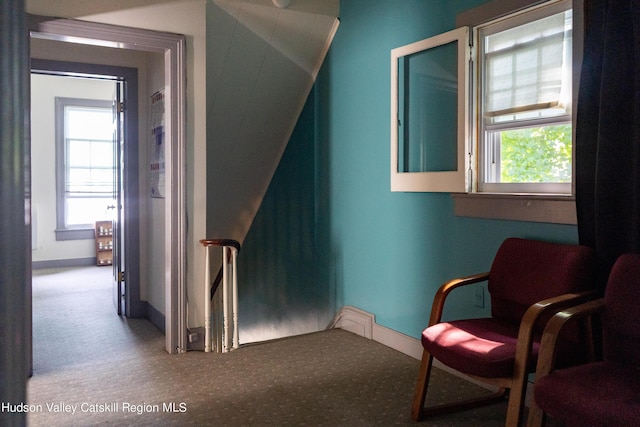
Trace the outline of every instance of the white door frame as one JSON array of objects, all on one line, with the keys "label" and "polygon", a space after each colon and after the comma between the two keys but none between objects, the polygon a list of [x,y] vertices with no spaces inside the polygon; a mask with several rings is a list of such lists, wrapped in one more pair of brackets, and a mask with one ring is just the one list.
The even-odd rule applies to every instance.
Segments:
[{"label": "white door frame", "polygon": [[185,109],[186,103],[186,74],[185,37],[180,35],[76,20],[43,18],[30,15],[31,30],[31,37],[99,46],[104,46],[164,54],[165,73],[165,118],[167,149],[165,155],[166,173],[165,180],[167,192],[165,200],[165,348],[170,353],[185,352],[187,347],[186,332],[186,187],[185,175],[186,123]]}]

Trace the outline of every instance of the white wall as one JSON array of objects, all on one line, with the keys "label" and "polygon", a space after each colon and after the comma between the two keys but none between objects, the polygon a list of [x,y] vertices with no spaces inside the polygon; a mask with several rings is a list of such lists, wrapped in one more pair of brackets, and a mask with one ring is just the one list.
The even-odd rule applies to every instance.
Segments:
[{"label": "white wall", "polygon": [[34,237],[32,257],[34,262],[43,261],[77,259],[95,257],[95,243],[93,239],[62,241],[56,241],[56,197],[55,152],[55,97],[111,100],[114,89],[113,81],[84,79],[46,75],[31,75],[31,124],[32,198],[34,218],[32,228]]},{"label": "white wall", "polygon": [[[140,212],[140,299],[148,302],[163,314],[165,309],[164,286],[164,199],[152,199],[149,195],[149,176],[148,149],[150,141],[149,120],[150,95],[162,87],[164,76],[164,55],[150,53],[59,42],[37,39],[31,39],[31,54],[32,58],[121,66],[138,69],[139,126],[138,139],[139,146]],[[40,224],[41,211],[50,210],[55,225],[55,188],[43,191],[36,186],[37,176],[46,171],[47,166],[39,163],[33,165],[34,185],[34,203],[38,218],[37,249],[33,251],[33,261],[95,256],[94,240],[79,241],[83,252],[66,252],[62,246],[45,254],[41,241]],[[36,192],[47,194],[52,200],[41,208],[38,201],[39,196]],[[40,158],[40,149],[36,147],[38,135],[32,135],[33,152]],[[50,182],[52,186],[55,179],[53,169],[54,165],[51,161]],[[37,86],[32,89],[34,96],[41,91]],[[37,107],[38,101],[32,101],[32,110]],[[54,154],[52,145],[49,158],[53,159]],[[106,99],[111,99],[112,90],[110,90]],[[31,132],[40,131],[39,126]]]},{"label": "white wall", "polygon": [[[149,282],[143,299],[151,303],[155,308],[164,313],[165,305],[165,273],[164,269],[165,253],[165,198],[150,198],[149,179],[149,150],[142,149],[140,153],[141,173],[141,181],[142,187],[140,191],[145,213],[145,227],[141,227],[141,241],[143,246],[148,249],[141,254],[141,267],[145,266],[144,270]],[[150,102],[149,96],[164,87],[164,60],[163,55],[152,55],[150,59],[146,103]],[[146,129],[147,137],[141,144],[151,146],[150,124]]]}]

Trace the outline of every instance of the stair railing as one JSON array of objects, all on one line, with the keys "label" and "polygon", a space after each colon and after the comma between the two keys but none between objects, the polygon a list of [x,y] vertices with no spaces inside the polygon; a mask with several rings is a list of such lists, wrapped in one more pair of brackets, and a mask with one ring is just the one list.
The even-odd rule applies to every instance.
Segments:
[{"label": "stair railing", "polygon": [[[238,330],[238,306],[237,283],[237,255],[240,249],[240,245],[236,240],[228,239],[203,239],[199,241],[205,248],[205,337],[204,348],[205,352],[211,352],[212,348],[212,302],[213,296],[221,283],[222,287],[222,306],[223,316],[221,340],[217,340],[218,344],[215,348],[217,352],[226,352],[239,347]],[[211,281],[211,257],[210,250],[214,247],[222,247],[222,266],[214,282]]]}]

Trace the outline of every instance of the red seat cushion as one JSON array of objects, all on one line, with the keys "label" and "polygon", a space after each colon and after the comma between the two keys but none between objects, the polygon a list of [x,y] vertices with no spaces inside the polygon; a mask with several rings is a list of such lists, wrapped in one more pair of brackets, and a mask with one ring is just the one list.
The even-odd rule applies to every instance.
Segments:
[{"label": "red seat cushion", "polygon": [[[451,321],[440,323],[427,328],[423,331],[421,340],[423,347],[444,364],[462,372],[487,378],[508,377],[513,374],[515,351],[519,326],[492,318]],[[530,371],[534,370],[537,357],[539,343],[537,339],[533,343]]]},{"label": "red seat cushion", "polygon": [[536,402],[541,409],[550,416],[568,427],[599,426],[640,426],[640,367],[609,362],[599,362],[586,365],[557,370],[548,375],[536,381],[534,394]]}]

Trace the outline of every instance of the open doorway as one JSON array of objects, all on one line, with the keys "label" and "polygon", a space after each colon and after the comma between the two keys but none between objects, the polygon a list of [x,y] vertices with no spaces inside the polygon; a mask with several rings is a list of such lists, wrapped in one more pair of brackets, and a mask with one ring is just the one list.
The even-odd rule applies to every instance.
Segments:
[{"label": "open doorway", "polygon": [[[31,142],[32,234],[33,372],[37,374],[62,364],[76,363],[84,357],[76,351],[71,352],[75,340],[83,334],[97,333],[104,334],[109,331],[97,330],[95,325],[117,327],[117,323],[99,322],[106,308],[111,316],[135,313],[138,309],[126,307],[126,303],[140,304],[129,297],[130,285],[137,288],[139,281],[134,277],[126,284],[123,279],[122,238],[118,238],[124,229],[122,217],[131,222],[131,215],[121,215],[126,206],[124,190],[138,185],[121,185],[123,173],[122,152],[131,160],[135,157],[122,135],[137,135],[137,108],[121,113],[127,91],[137,92],[137,74],[135,70],[38,60],[33,60],[31,78]],[[90,301],[99,309],[87,310]],[[92,68],[92,74],[78,72]],[[139,229],[135,223],[125,229]],[[139,174],[128,172],[127,177]],[[133,160],[131,166],[138,168]]]},{"label": "open doorway", "polygon": [[94,235],[94,225],[96,221],[111,219],[115,188],[115,163],[113,132],[112,96],[116,88],[113,80],[69,76],[50,73],[43,74],[35,70],[31,75],[31,131],[32,145],[31,160],[32,168],[32,245],[34,265],[59,264],[77,265],[96,264],[92,258],[96,256],[92,242]]},{"label": "open doorway", "polygon": [[[162,255],[150,260],[143,257],[154,257],[147,252],[134,249],[141,239],[139,230],[129,230],[125,235],[126,252],[127,276],[140,277],[139,271],[132,275],[142,262],[154,263],[160,271],[161,280],[155,281],[147,277],[145,282],[153,284],[154,290],[146,289],[146,295],[136,294],[134,288],[129,284],[127,300],[131,317],[149,317],[156,325],[161,325],[166,337],[166,350],[172,354],[186,349],[185,310],[185,265],[186,243],[185,180],[184,160],[185,152],[185,91],[184,36],[160,33],[73,20],[49,20],[45,18],[31,17],[30,24],[32,48],[35,40],[68,43],[72,51],[87,47],[108,48],[136,53],[141,57],[143,52],[160,54],[160,69],[163,75],[161,84],[166,91],[165,115],[166,127],[166,143],[165,158],[166,168],[165,183],[166,193],[162,203],[164,215],[160,224],[164,236],[158,245],[162,250]],[[135,178],[128,181],[139,183],[129,193],[141,192],[138,196],[128,197],[129,213],[134,212],[137,204],[147,195],[142,192],[143,187],[142,180]],[[145,298],[160,297],[162,302],[148,305]],[[132,215],[135,219],[141,216],[137,213]],[[136,172],[136,167],[126,170]],[[146,225],[153,228],[157,224]]]},{"label": "open doorway", "polygon": [[[33,59],[31,84],[32,184],[32,257],[34,267],[58,267],[84,265],[111,266],[113,270],[113,297],[117,314],[125,314],[129,317],[141,317],[138,262],[134,259],[127,275],[123,274],[126,258],[125,243],[139,241],[138,148],[137,70],[130,68]],[[137,243],[128,247],[134,255],[141,252]],[[130,100],[133,105],[126,110],[122,107]],[[134,237],[124,240],[125,231]],[[129,170],[124,170],[125,159]]]},{"label": "open doorway", "polygon": [[99,76],[68,75],[52,68],[70,68],[34,60],[34,67],[40,66],[46,70],[34,68],[31,74],[31,96],[32,232],[32,265],[34,269],[87,266],[98,266],[113,271],[113,298],[117,314],[125,313],[122,307],[126,301],[123,283],[117,272],[122,270],[117,242],[121,241],[113,231],[121,212],[125,207],[119,182],[123,175],[120,148],[125,142],[121,137],[119,116],[114,113],[114,94],[119,93],[122,82],[110,76]]}]

